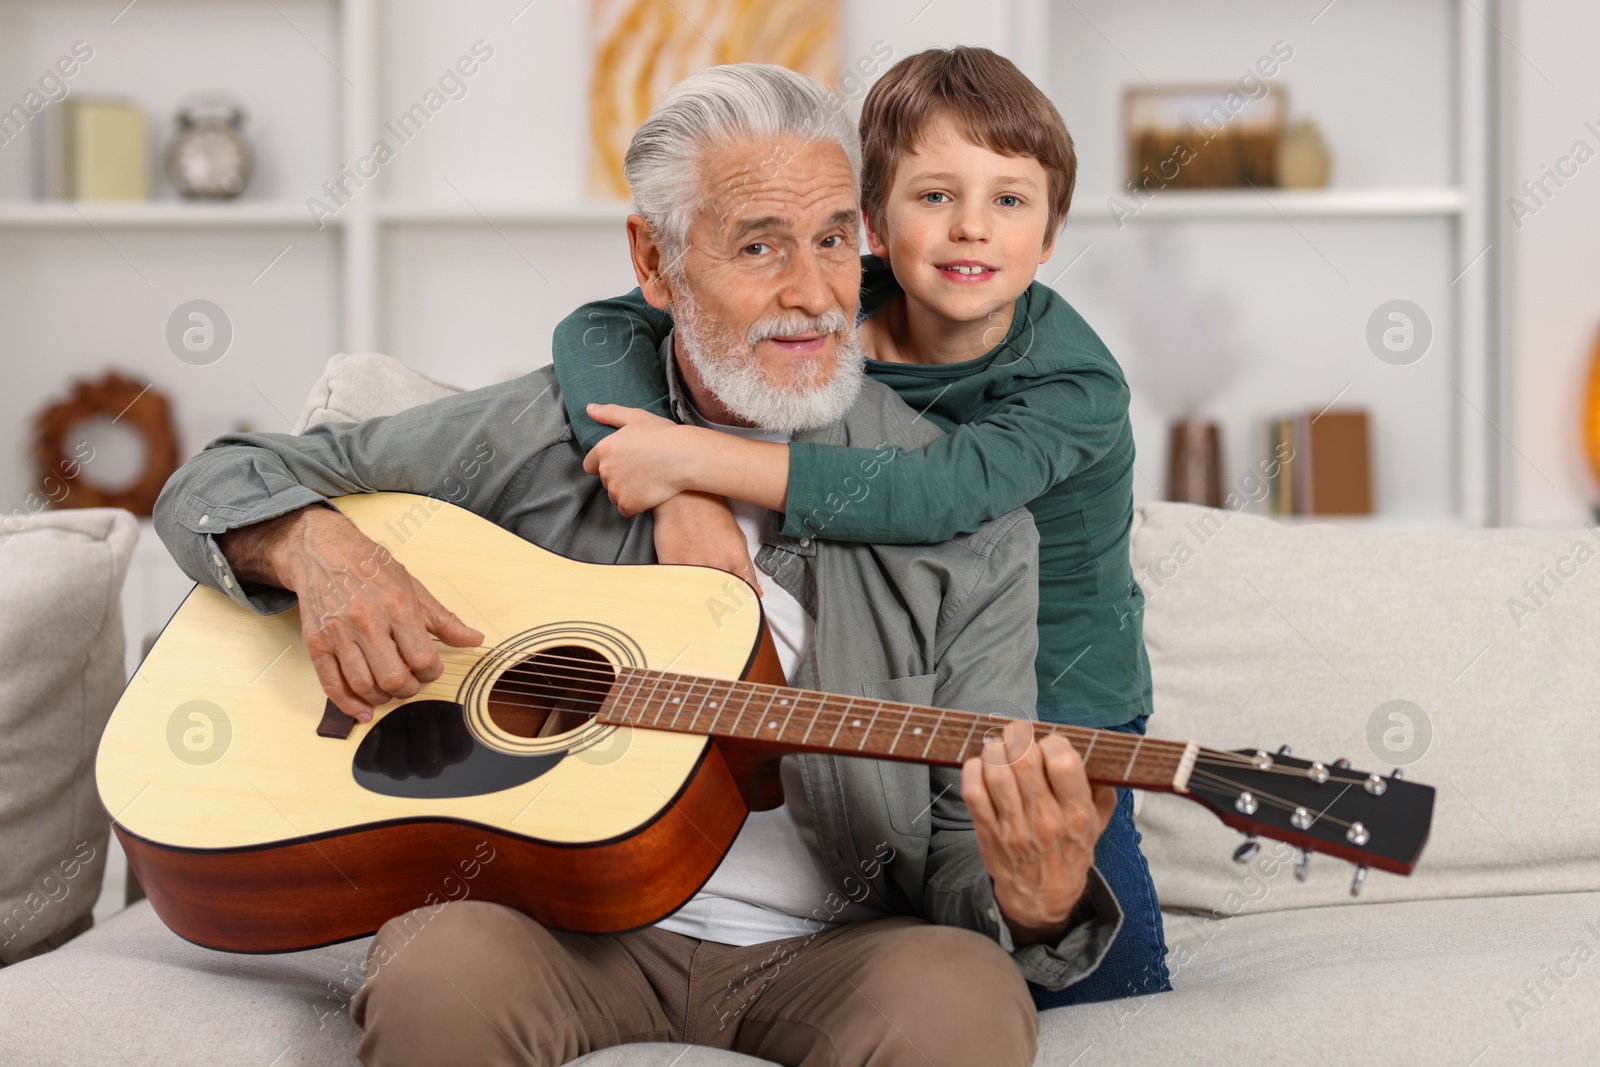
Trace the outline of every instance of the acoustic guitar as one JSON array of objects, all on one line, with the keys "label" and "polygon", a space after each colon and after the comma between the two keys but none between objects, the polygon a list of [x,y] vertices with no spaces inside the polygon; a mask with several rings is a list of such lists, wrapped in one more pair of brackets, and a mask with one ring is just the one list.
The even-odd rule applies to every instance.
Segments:
[{"label": "acoustic guitar", "polygon": [[[158,915],[176,934],[205,947],[242,952],[293,951],[370,934],[392,916],[466,895],[517,908],[552,928],[611,933],[654,923],[685,903],[716,869],[750,812],[782,804],[778,758],[808,752],[957,766],[1009,721],[1006,717],[788,688],[754,594],[709,567],[587,565],[550,553],[455,505],[428,497],[386,492],[338,497],[332,503],[490,641],[470,650],[437,645],[445,671],[411,698],[378,708],[372,723],[357,723],[328,702],[301,642],[299,608],[261,617],[202,584],[188,595],[124,690],[102,737],[95,769],[100,796],[131,864]],[[1227,751],[1113,731],[1035,724],[1074,743],[1091,781],[1179,794],[1202,804],[1249,837],[1235,858],[1248,856],[1259,834],[1362,865],[1410,874],[1428,834],[1435,790],[1417,783],[1253,749]],[[375,574],[376,559],[351,568],[349,593]],[[742,594],[744,609],[728,610],[730,591]]]}]

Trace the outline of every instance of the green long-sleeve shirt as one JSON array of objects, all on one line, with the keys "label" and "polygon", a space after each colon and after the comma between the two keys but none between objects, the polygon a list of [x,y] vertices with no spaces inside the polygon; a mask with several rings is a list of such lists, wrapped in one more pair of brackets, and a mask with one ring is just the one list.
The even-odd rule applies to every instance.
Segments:
[{"label": "green long-sleeve shirt", "polygon": [[[874,449],[792,444],[784,532],[792,536],[887,543],[939,542],[1023,504],[1031,510],[1040,534],[1039,650],[1036,662],[1041,717],[1088,726],[1116,726],[1151,712],[1151,680],[1142,634],[1144,597],[1132,574],[1129,555],[1134,450],[1126,380],[1113,356],[1080,315],[1053,290],[1035,281],[1019,298],[1009,332],[999,345],[979,359],[945,366],[868,361],[867,374],[890,387],[947,434],[920,450],[896,450],[888,462]],[[554,331],[554,362],[572,424],[585,451],[611,431],[585,415],[587,402],[607,402],[648,409],[669,418],[657,346],[672,325],[670,315],[651,307],[637,288],[625,297],[595,302],[568,316]],[[860,320],[871,316],[900,290],[883,260],[865,256]]]}]

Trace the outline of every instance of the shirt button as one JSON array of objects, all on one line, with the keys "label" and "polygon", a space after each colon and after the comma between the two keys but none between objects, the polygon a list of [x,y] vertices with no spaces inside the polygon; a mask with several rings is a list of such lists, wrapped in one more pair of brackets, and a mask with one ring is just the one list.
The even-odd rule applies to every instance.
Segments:
[{"label": "shirt button", "polygon": [[800,539],[799,543],[802,548],[810,547],[812,540],[808,537],[804,537]]},{"label": "shirt button", "polygon": [[998,923],[999,919],[999,915],[997,910],[994,906],[990,906],[987,910],[988,917],[993,921]]},{"label": "shirt button", "polygon": [[200,525],[206,525],[209,521],[209,514],[204,514],[199,518],[198,523]]},{"label": "shirt button", "polygon": [[233,584],[230,577],[224,576],[223,580],[225,589],[231,589]]},{"label": "shirt button", "polygon": [[224,564],[224,559],[219,555],[214,553],[213,558],[214,562],[220,569]]}]

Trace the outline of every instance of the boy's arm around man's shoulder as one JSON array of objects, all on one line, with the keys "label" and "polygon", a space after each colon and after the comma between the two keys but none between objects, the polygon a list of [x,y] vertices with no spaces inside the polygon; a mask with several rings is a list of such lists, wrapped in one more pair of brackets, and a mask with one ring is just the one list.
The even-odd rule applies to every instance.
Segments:
[{"label": "boy's arm around man's shoulder", "polygon": [[585,454],[615,429],[592,420],[585,409],[590,402],[640,408],[669,419],[673,417],[668,405],[665,372],[658,356],[659,345],[674,325],[670,312],[652,307],[637,287],[625,295],[589,302],[562,319],[552,335],[552,358],[574,434]]},{"label": "boy's arm around man's shoulder", "polygon": [[1102,341],[1067,302],[1036,282],[1028,295],[1029,320],[1019,334],[988,357],[983,413],[972,412],[947,435],[929,435],[919,442],[888,438],[891,447],[845,449],[807,442],[791,446],[784,530],[788,535],[889,543],[937,543],[1026,504],[1107,459],[1132,466],[1133,452],[1129,419],[1130,391],[1124,373]]}]

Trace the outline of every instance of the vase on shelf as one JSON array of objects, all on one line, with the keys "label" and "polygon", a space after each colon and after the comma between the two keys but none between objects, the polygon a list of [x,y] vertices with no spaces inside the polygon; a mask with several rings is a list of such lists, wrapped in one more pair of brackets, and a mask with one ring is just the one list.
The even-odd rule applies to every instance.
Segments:
[{"label": "vase on shelf", "polygon": [[1277,170],[1280,187],[1296,189],[1317,189],[1327,187],[1331,168],[1331,156],[1319,129],[1313,121],[1304,119],[1293,125],[1278,147]]},{"label": "vase on shelf", "polygon": [[1192,416],[1175,421],[1171,426],[1169,442],[1169,456],[1166,500],[1191,503],[1214,507],[1222,507],[1220,468],[1220,429],[1215,421]]}]

